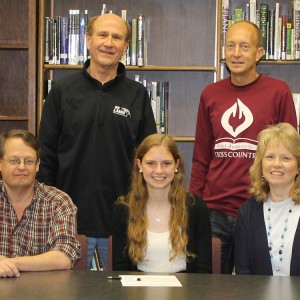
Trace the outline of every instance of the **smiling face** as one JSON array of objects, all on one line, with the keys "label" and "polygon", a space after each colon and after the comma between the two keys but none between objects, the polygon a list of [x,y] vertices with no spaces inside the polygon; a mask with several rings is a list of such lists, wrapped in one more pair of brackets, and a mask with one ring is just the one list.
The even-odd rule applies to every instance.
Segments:
[{"label": "smiling face", "polygon": [[[36,174],[39,169],[39,162],[30,166],[24,164],[24,159],[36,161],[37,159],[37,155],[35,150],[29,146],[25,144],[22,138],[17,137],[13,138],[10,138],[5,142],[3,159],[0,160],[0,170],[2,174],[4,184],[11,189],[16,188],[26,188],[31,187],[34,183]],[[18,165],[13,165],[8,161],[19,159],[23,161]]]},{"label": "smiling face", "polygon": [[285,195],[288,196],[290,190],[295,183],[295,179],[298,173],[298,163],[296,157],[281,143],[277,143],[267,147],[265,154],[262,160],[262,171],[263,175],[268,182],[270,187],[270,191],[272,194],[272,190],[276,190]]},{"label": "smiling face", "polygon": [[144,155],[142,161],[137,160],[137,164],[139,168],[143,173],[143,176],[148,188],[159,189],[169,189],[172,181],[173,181],[175,172],[179,162],[178,160],[176,163],[170,151],[165,147],[161,145],[157,145],[150,148],[148,152]]},{"label": "smiling face", "polygon": [[225,55],[226,63],[231,72],[231,79],[233,84],[240,85],[244,85],[248,84],[252,82],[256,79],[257,75],[256,70],[256,64],[263,55],[264,54],[264,50],[259,44],[257,32],[254,25],[244,22],[239,22],[229,28],[226,37],[226,42]]},{"label": "smiling face", "polygon": [[106,14],[98,17],[95,21],[93,25],[92,35],[87,34],[87,45],[90,52],[91,58],[91,64],[95,64],[102,68],[113,68],[117,69],[118,63],[122,56],[126,50],[128,45],[128,41],[126,41],[127,27],[123,19],[118,16],[114,14]]}]

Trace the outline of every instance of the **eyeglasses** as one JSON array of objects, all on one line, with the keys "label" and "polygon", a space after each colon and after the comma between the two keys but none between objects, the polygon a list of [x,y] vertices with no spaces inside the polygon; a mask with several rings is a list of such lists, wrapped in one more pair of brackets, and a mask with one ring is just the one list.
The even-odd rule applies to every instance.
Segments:
[{"label": "eyeglasses", "polygon": [[10,159],[1,159],[8,162],[8,164],[12,165],[13,166],[18,166],[23,162],[25,166],[29,166],[28,167],[36,165],[38,161],[37,160],[29,159],[25,159],[14,158]]}]

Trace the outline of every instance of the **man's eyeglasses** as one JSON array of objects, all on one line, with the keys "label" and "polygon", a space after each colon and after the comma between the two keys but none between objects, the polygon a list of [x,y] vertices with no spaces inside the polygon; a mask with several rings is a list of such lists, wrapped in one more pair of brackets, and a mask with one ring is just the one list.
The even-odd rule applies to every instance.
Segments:
[{"label": "man's eyeglasses", "polygon": [[8,164],[12,165],[13,166],[18,166],[23,162],[25,166],[32,166],[36,165],[38,161],[37,160],[29,159],[25,159],[14,158],[10,159],[1,159],[8,162]]}]

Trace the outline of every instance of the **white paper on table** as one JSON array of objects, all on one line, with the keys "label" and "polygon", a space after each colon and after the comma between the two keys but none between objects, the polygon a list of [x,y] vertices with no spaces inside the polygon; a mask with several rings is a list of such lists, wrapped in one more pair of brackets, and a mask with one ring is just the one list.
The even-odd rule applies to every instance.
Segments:
[{"label": "white paper on table", "polygon": [[[123,286],[146,286],[165,287],[182,287],[182,286],[180,282],[175,275],[120,275],[118,276],[122,277],[121,282]],[[137,278],[141,280],[136,280]]]}]

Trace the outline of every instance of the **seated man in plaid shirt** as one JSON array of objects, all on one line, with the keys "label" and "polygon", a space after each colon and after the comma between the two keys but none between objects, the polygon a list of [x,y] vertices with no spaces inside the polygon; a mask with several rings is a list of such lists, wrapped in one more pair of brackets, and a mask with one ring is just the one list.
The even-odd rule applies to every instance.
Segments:
[{"label": "seated man in plaid shirt", "polygon": [[36,138],[26,130],[13,130],[0,135],[0,170],[2,174],[2,180],[0,180],[0,277],[20,277],[20,271],[37,271],[71,269],[76,261],[80,258],[80,245],[76,237],[76,218],[77,208],[67,194],[55,188],[40,183],[35,179],[39,166],[39,151]]}]

